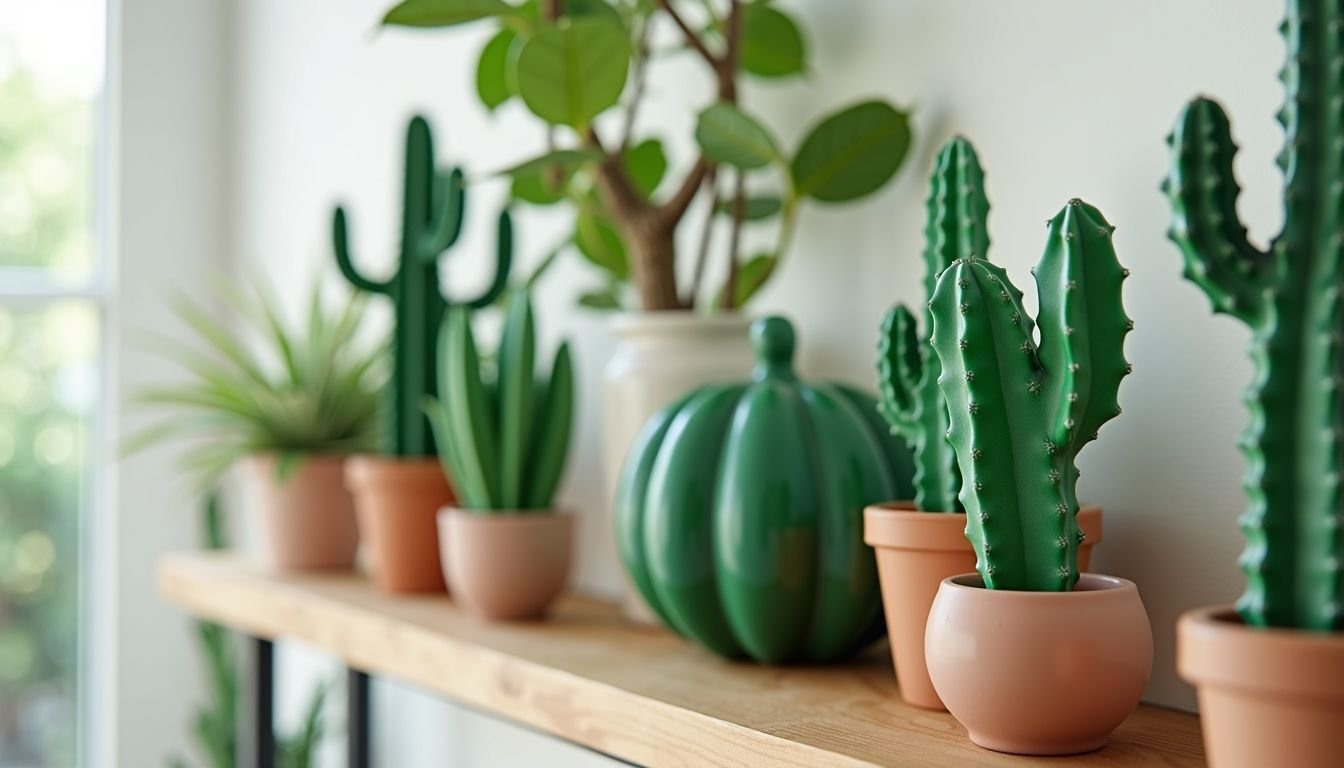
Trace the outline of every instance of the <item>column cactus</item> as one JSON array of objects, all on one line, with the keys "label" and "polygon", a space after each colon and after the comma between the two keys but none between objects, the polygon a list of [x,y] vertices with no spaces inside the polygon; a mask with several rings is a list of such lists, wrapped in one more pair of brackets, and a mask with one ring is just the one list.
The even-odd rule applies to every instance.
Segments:
[{"label": "column cactus", "polygon": [[[415,457],[434,455],[434,443],[430,426],[421,408],[423,398],[436,394],[436,337],[451,300],[440,287],[438,258],[459,240],[465,215],[465,192],[460,169],[444,174],[436,170],[430,125],[422,116],[413,117],[407,130],[401,239],[396,271],[386,280],[374,280],[362,274],[353,263],[348,241],[345,210],[339,206],[333,215],[332,232],[336,262],[342,274],[357,290],[389,296],[395,313],[392,343],[393,367],[387,389],[385,451],[394,456]],[[493,303],[506,286],[512,262],[512,225],[507,210],[499,216],[496,267],[492,282],[478,297],[461,303],[476,309]]]},{"label": "column cactus", "polygon": [[1083,537],[1076,520],[1076,455],[1119,410],[1116,391],[1131,368],[1123,356],[1124,337],[1133,327],[1122,306],[1122,284],[1128,272],[1118,263],[1112,242],[1113,228],[1094,207],[1074,199],[1051,221],[1045,254],[1033,272],[1038,286],[1040,343],[1034,341],[1033,322],[1021,304],[1022,295],[1002,269],[980,258],[958,259],[939,277],[930,306],[933,323],[932,344],[943,367],[939,382],[946,399],[951,425],[949,434],[963,478],[960,498],[967,513],[967,534],[977,553],[977,568],[988,588],[1036,591],[1070,591],[1078,578],[1078,547]]},{"label": "column cactus", "polygon": [[[929,323],[925,322],[925,333],[921,337],[914,314],[903,304],[893,306],[882,321],[877,362],[881,412],[896,433],[912,447],[915,461],[916,508],[932,512],[963,512],[957,496],[962,482],[953,450],[945,437],[949,427],[947,408],[937,382],[942,368],[928,341]],[[989,240],[987,226],[989,204],[984,191],[984,174],[972,143],[958,136],[944,145],[937,158],[926,205],[925,296],[932,296],[939,275],[957,259],[988,259]]]},{"label": "column cactus", "polygon": [[1184,254],[1185,276],[1205,291],[1215,311],[1236,317],[1251,329],[1255,374],[1246,401],[1252,418],[1241,445],[1249,467],[1244,482],[1250,505],[1241,522],[1249,544],[1241,560],[1249,585],[1237,607],[1248,625],[1344,631],[1344,499],[1339,488],[1344,459],[1344,355],[1341,350],[1344,309],[1341,305],[1341,263],[1344,258],[1344,58],[1344,10],[1336,1],[1292,0],[1282,30],[1288,44],[1288,61],[1280,76],[1287,89],[1286,105],[1278,116],[1287,138],[1278,162],[1286,177],[1285,226],[1266,251],[1251,244],[1235,209],[1240,190],[1232,173],[1236,148],[1226,114],[1216,102],[1202,97],[1188,105],[1171,137],[1172,173],[1164,186],[1173,207],[1171,237]]}]

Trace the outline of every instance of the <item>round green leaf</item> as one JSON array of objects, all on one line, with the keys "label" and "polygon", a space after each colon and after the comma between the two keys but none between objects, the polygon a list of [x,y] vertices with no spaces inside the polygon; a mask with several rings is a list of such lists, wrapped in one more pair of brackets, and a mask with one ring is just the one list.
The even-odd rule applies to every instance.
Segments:
[{"label": "round green leaf", "polygon": [[629,275],[628,259],[624,243],[619,234],[609,222],[589,212],[581,212],[577,218],[574,240],[581,254],[591,263],[605,270],[618,279],[625,280]]},{"label": "round green leaf", "polygon": [[404,0],[386,13],[383,19],[383,25],[422,27],[439,27],[452,26],[491,17],[516,14],[517,8],[501,0]]},{"label": "round green leaf", "polygon": [[661,140],[651,138],[643,141],[625,151],[623,158],[625,168],[635,185],[646,198],[650,198],[664,177],[669,164]]},{"label": "round green leaf", "polygon": [[749,73],[764,77],[782,77],[798,74],[804,71],[806,66],[806,46],[799,27],[788,15],[765,3],[755,3],[745,7],[744,11],[740,57],[740,66]]},{"label": "round green leaf", "polygon": [[586,308],[604,311],[618,310],[622,308],[622,302],[618,286],[608,286],[604,288],[585,292],[578,297],[578,304]]},{"label": "round green leaf", "polygon": [[567,197],[566,190],[569,180],[569,174],[564,174],[561,179],[548,179],[545,174],[538,173],[514,178],[511,184],[511,194],[513,198],[536,205],[544,206],[558,203]]},{"label": "round green leaf", "polygon": [[510,48],[518,37],[513,30],[506,28],[501,30],[487,42],[479,57],[476,75],[477,92],[483,104],[492,111],[514,95],[509,83],[508,69]]},{"label": "round green leaf", "polygon": [[828,202],[842,202],[862,197],[875,191],[892,178],[906,156],[911,140],[911,133],[907,115],[884,102],[872,101],[855,105],[826,118],[809,133],[792,162],[791,172],[797,194]]},{"label": "round green leaf", "polygon": [[541,30],[526,42],[519,53],[516,75],[520,95],[531,111],[547,122],[582,129],[594,117],[617,103],[626,83],[631,54],[629,42],[621,27],[598,17],[585,17]]},{"label": "round green leaf", "polygon": [[501,175],[518,177],[536,174],[556,169],[570,172],[586,164],[599,162],[603,156],[598,150],[586,149],[557,149],[510,167],[498,173]]},{"label": "round green leaf", "polygon": [[781,156],[773,138],[761,124],[734,106],[726,103],[717,103],[704,110],[699,116],[695,132],[695,139],[705,157],[714,162],[726,164],[744,170],[761,168],[777,160]]},{"label": "round green leaf", "polygon": [[[739,267],[734,293],[732,307],[741,308],[762,288],[772,275],[778,261],[777,257],[772,253],[758,253]],[[720,299],[716,304],[721,304],[721,292]]]},{"label": "round green leaf", "polygon": [[[782,209],[782,199],[776,195],[763,195],[752,197],[746,197],[743,214],[744,221],[758,221],[775,217]],[[720,202],[717,207],[718,212],[723,215],[732,216],[734,208],[734,202],[731,198]]]}]

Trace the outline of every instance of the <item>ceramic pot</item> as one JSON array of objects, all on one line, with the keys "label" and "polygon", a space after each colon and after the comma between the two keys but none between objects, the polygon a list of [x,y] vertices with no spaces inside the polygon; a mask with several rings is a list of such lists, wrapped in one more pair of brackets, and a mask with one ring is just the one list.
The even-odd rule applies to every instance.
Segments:
[{"label": "ceramic pot", "polygon": [[1295,768],[1336,768],[1344,763],[1344,633],[1321,633],[1284,629],[1260,629],[1245,626],[1233,607],[1204,608],[1183,614],[1178,624],[1177,668],[1182,678],[1196,686],[1208,761],[1211,768],[1259,768],[1263,766],[1291,766]]},{"label": "ceramic pot", "polygon": [[267,455],[251,457],[242,462],[250,508],[257,511],[264,534],[264,548],[266,561],[275,568],[289,570],[349,569],[354,565],[359,539],[351,498],[342,481],[344,456],[313,456],[301,458],[285,478],[277,477],[277,457]]},{"label": "ceramic pot", "polygon": [[[865,509],[865,541],[875,549],[891,652],[901,695],[906,702],[919,707],[937,710],[945,709],[929,678],[924,655],[926,619],[943,579],[976,570],[976,555],[964,532],[964,515],[915,511],[913,501],[870,506]],[[1092,548],[1102,539],[1102,509],[1095,505],[1080,508],[1078,521],[1085,538],[1079,552],[1080,568],[1089,570]]]},{"label": "ceramic pot", "polygon": [[453,504],[455,499],[437,459],[410,459],[364,455],[349,458],[346,468],[346,483],[354,499],[361,538],[366,544],[366,562],[377,586],[389,592],[435,592],[444,590],[437,538],[436,514],[441,507]]},{"label": "ceramic pot", "polygon": [[984,589],[979,574],[967,574],[943,580],[931,609],[926,630],[926,659],[931,682],[950,713],[966,727],[971,741],[987,749],[1018,754],[1055,755],[1083,753],[1103,747],[1112,731],[1138,706],[1151,670],[1153,648],[1149,621],[1135,584],[1121,578],[1083,573],[1073,592],[1033,592]]},{"label": "ceramic pot", "polygon": [[[754,361],[748,337],[751,319],[740,315],[704,315],[682,311],[623,313],[611,318],[610,329],[616,346],[604,370],[602,400],[602,461],[607,500],[613,498],[627,451],[644,424],[654,413],[671,404],[691,390],[707,384],[743,380],[749,376]],[[644,623],[657,623],[657,619],[639,594],[627,584],[623,607],[627,617]]]},{"label": "ceramic pot", "polygon": [[540,618],[565,587],[570,567],[572,543],[572,516],[552,512],[508,512],[496,510],[480,513],[449,507],[439,512],[438,519],[444,572],[456,602],[469,612],[493,620],[520,620]]}]

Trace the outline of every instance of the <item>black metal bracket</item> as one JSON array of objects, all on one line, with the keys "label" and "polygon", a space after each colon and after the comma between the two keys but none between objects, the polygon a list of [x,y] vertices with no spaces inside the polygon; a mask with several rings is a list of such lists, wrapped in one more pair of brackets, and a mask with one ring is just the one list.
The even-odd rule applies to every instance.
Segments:
[{"label": "black metal bracket", "polygon": [[274,715],[274,647],[272,641],[254,636],[250,641],[249,685],[250,713],[243,718],[245,729],[243,747],[238,756],[242,768],[274,768],[275,760]]},{"label": "black metal bracket", "polygon": [[347,668],[347,747],[349,768],[371,768],[370,714],[370,678],[368,674],[352,668]]}]

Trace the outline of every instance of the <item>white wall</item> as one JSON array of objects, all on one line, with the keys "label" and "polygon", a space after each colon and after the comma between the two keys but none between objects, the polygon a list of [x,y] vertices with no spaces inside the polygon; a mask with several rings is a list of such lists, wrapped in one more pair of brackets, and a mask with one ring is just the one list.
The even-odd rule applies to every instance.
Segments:
[{"label": "white wall", "polygon": [[[1210,318],[1203,296],[1179,279],[1179,255],[1165,239],[1167,208],[1157,189],[1167,163],[1163,140],[1184,101],[1202,91],[1219,95],[1235,114],[1246,194],[1242,207],[1256,237],[1267,240],[1277,222],[1280,179],[1271,161],[1281,138],[1272,119],[1282,96],[1275,76],[1282,56],[1276,3],[1039,0],[989,3],[982,0],[790,0],[810,30],[815,76],[801,84],[749,87],[746,98],[793,145],[813,114],[874,94],[914,107],[918,144],[897,183],[858,207],[806,210],[797,249],[754,311],[784,311],[800,324],[805,368],[817,375],[869,384],[877,321],[893,299],[920,303],[923,196],[930,157],[954,131],[973,137],[987,166],[995,256],[1024,286],[1042,245],[1042,223],[1072,196],[1086,197],[1117,223],[1121,257],[1134,272],[1125,297],[1138,326],[1126,348],[1136,370],[1120,392],[1125,412],[1082,457],[1082,496],[1107,509],[1107,538],[1095,565],[1138,581],[1153,619],[1158,650],[1149,699],[1188,708],[1194,697],[1172,674],[1172,623],[1184,608],[1232,599],[1241,587],[1236,565],[1241,463],[1234,443],[1245,419],[1238,400],[1250,373],[1243,354],[1247,334],[1229,321]],[[417,33],[376,29],[387,0],[238,0],[236,7],[235,94],[229,127],[236,162],[232,228],[236,254],[281,279],[296,279],[330,258],[327,233],[331,204],[339,198],[352,204],[355,251],[371,271],[388,265],[395,238],[405,118],[418,109],[432,116],[441,152],[481,174],[538,151],[537,133],[513,106],[492,117],[474,104],[473,58],[485,39],[479,30]],[[616,586],[617,564],[602,539],[593,393],[609,347],[599,319],[570,309],[570,298],[593,277],[571,261],[546,282],[540,308],[549,332],[576,336],[587,390],[582,435],[566,496],[588,516],[579,584],[608,592]],[[490,223],[501,190],[485,183],[474,195],[467,246],[447,272],[468,290],[480,287],[492,240]],[[651,86],[659,102],[644,119],[683,139],[706,90],[684,87],[693,70],[681,64]],[[520,219],[524,264],[534,263],[561,223],[540,215]],[[431,728],[411,742],[430,750],[443,739]],[[684,163],[688,153],[683,143],[672,151]]]}]

